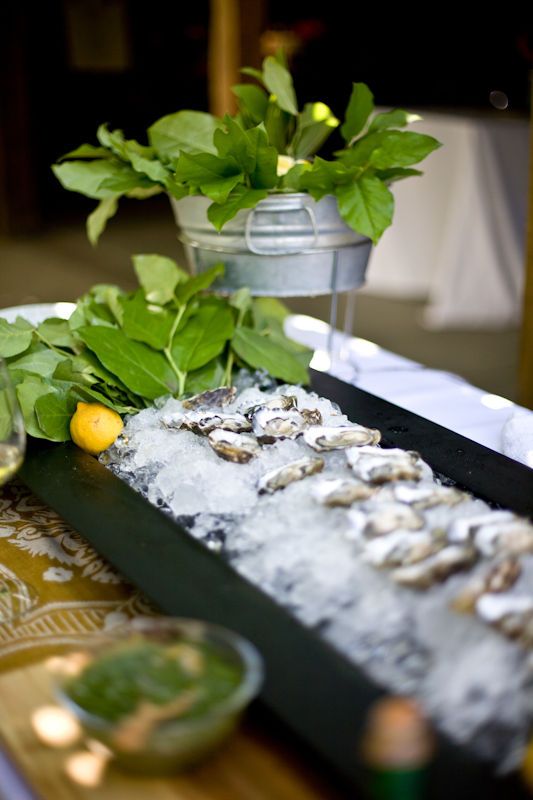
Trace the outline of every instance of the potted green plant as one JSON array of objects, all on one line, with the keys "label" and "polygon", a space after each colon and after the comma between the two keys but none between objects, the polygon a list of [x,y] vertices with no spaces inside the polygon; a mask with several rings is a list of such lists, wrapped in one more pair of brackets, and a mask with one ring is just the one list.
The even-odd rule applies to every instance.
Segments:
[{"label": "potted green plant", "polygon": [[[261,71],[244,67],[243,72],[257,81],[232,87],[238,101],[238,114],[220,119],[204,112],[184,110],[162,117],[148,128],[148,146],[125,138],[122,132],[101,125],[97,132],[98,146],[84,144],[62,157],[52,169],[63,186],[100,201],[86,222],[89,240],[95,245],[122,197],[142,199],[165,191],[171,199],[183,242],[193,268],[202,272],[223,259],[227,269],[217,288],[233,289],[246,284],[254,294],[288,295],[315,294],[354,288],[362,283],[371,246],[376,243],[393,219],[394,201],[390,186],[394,181],[421,174],[414,166],[440,145],[433,137],[402,129],[421,118],[400,109],[375,114],[372,93],[364,83],[354,83],[342,124],[324,102],[308,102],[299,110],[293,83],[282,54],[265,58]],[[345,145],[327,160],[316,155],[327,139],[338,126]]]}]

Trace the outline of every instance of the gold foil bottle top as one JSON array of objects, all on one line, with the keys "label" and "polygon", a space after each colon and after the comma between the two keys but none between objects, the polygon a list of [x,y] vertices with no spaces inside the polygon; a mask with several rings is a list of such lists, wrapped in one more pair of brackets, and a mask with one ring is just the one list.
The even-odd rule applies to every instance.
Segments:
[{"label": "gold foil bottle top", "polygon": [[431,758],[434,751],[434,736],[419,706],[415,701],[401,697],[388,697],[377,702],[369,713],[362,748],[363,757],[368,766],[379,769],[414,769],[425,766]]}]

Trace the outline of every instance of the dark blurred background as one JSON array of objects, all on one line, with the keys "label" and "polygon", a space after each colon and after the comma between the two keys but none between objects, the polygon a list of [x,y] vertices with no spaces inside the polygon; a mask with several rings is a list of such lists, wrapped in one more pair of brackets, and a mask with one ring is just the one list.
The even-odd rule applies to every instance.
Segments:
[{"label": "dark blurred background", "polygon": [[[127,136],[145,140],[145,129],[160,116],[184,108],[221,110],[220,101],[213,100],[213,84],[220,76],[210,70],[209,52],[219,32],[213,10],[224,13],[224,0],[181,2],[118,0],[49,0],[38,2],[6,0],[0,9],[0,308],[25,302],[73,299],[98,280],[131,285],[130,253],[145,251],[177,255],[176,232],[165,196],[145,202],[126,201],[95,250],[85,239],[84,220],[95,202],[62,189],[50,171],[50,163],[82,142],[95,142],[96,128],[102,121],[123,129]],[[528,119],[533,50],[531,15],[514,12],[512,5],[478,13],[476,23],[465,23],[467,8],[444,5],[403,7],[391,12],[376,3],[368,10],[336,0],[231,0],[239,20],[234,41],[240,64],[259,66],[263,57],[282,46],[288,55],[300,101],[323,100],[342,116],[354,81],[368,82],[379,105],[450,113],[461,118]],[[519,314],[503,329],[484,331],[427,331],[419,323],[422,298],[377,297],[361,295],[356,320],[356,333],[429,365],[457,371],[482,387],[513,397],[516,392]],[[328,318],[325,301],[296,301],[292,307]],[[334,149],[338,143],[333,136],[328,148]]]}]

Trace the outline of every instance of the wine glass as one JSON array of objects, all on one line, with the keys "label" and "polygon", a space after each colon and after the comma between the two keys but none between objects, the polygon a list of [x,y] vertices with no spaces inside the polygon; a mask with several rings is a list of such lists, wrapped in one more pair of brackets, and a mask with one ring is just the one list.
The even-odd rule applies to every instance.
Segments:
[{"label": "wine glass", "polygon": [[14,476],[23,462],[26,443],[26,438],[23,417],[17,399],[16,393],[5,361],[0,358],[0,486],[4,484]]},{"label": "wine glass", "polygon": [[[0,487],[14,476],[22,464],[24,458],[26,442],[26,437],[23,418],[17,399],[16,393],[5,361],[0,358]],[[33,586],[20,579],[13,573],[5,567],[2,571],[0,564],[0,624],[12,622],[23,616],[36,605],[38,594]]]}]

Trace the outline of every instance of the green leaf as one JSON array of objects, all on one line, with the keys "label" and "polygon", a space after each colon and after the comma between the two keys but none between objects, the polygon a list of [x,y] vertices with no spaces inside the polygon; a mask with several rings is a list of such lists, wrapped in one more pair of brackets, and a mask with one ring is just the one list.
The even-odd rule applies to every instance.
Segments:
[{"label": "green leaf", "polygon": [[98,200],[116,195],[120,191],[115,188],[107,188],[103,185],[106,180],[119,182],[125,175],[136,174],[126,165],[111,159],[98,159],[89,162],[83,161],[71,161],[52,166],[52,170],[59,181],[65,189],[78,192],[88,197]]},{"label": "green leaf", "polygon": [[355,138],[364,128],[369,116],[374,108],[373,96],[367,85],[363,83],[354,83],[345,116],[345,120],[340,130],[345,141],[349,142]]},{"label": "green leaf", "polygon": [[[224,202],[231,191],[243,178],[242,172],[233,158],[223,158],[207,153],[190,154],[184,154],[180,157],[176,169],[175,177],[179,182],[188,183],[194,187],[198,187],[204,195],[217,202]],[[223,135],[221,131],[216,132]]]},{"label": "green leaf", "polygon": [[117,129],[113,131],[109,131],[106,123],[102,123],[97,130],[97,138],[101,145],[111,151],[121,159],[125,159],[125,140],[123,132]]},{"label": "green leaf", "polygon": [[112,322],[116,321],[120,326],[122,323],[122,316],[123,314],[121,301],[125,294],[118,286],[107,284],[96,284],[91,289],[89,294],[95,300],[98,305],[98,311],[101,312],[101,307],[105,305],[111,314],[106,314],[106,319]]},{"label": "green leaf", "polygon": [[221,129],[216,131],[214,137],[214,143],[221,159],[234,159],[240,172],[250,173],[255,168],[255,161],[254,154],[251,152],[250,141],[243,128],[228,115],[225,115],[224,122],[226,128],[226,132]]},{"label": "green leaf", "polygon": [[137,254],[132,257],[134,270],[148,302],[163,305],[169,302],[173,299],[176,286],[189,280],[189,274],[180,268],[173,259],[155,254]]},{"label": "green leaf", "polygon": [[280,345],[250,328],[241,327],[236,329],[232,341],[232,348],[241,359],[255,369],[266,369],[270,375],[290,383],[308,383],[309,378],[307,370],[303,367],[295,356]]},{"label": "green leaf", "polygon": [[386,129],[395,128],[402,128],[414,122],[422,120],[422,117],[416,114],[410,113],[402,109],[395,109],[390,111],[377,114],[372,120],[369,126],[369,132],[374,132]]},{"label": "green leaf", "polygon": [[24,355],[12,363],[13,368],[19,370],[46,378],[51,378],[57,366],[66,356],[50,349],[36,347],[34,351]]},{"label": "green leaf", "polygon": [[134,170],[147,176],[153,181],[165,184],[169,176],[169,173],[166,167],[157,159],[149,159],[133,151],[127,150],[128,158]]},{"label": "green leaf", "polygon": [[208,209],[207,215],[209,220],[213,225],[217,231],[221,230],[225,224],[237,214],[239,210],[247,208],[255,207],[260,201],[268,196],[268,191],[260,189],[248,189],[243,186],[237,186],[229,195],[225,203],[221,204],[213,203]]},{"label": "green leaf", "polygon": [[37,331],[38,335],[47,343],[54,346],[68,348],[75,350],[76,344],[69,325],[68,320],[57,318],[48,318],[38,326]]},{"label": "green leaf", "polygon": [[229,304],[243,314],[249,310],[252,306],[252,300],[250,291],[248,287],[241,287],[230,296],[229,300]]},{"label": "green leaf", "polygon": [[115,174],[104,178],[98,188],[101,190],[112,192],[115,194],[129,194],[137,190],[151,190],[154,184],[147,176],[135,171],[129,164],[123,164],[122,169]]},{"label": "green leaf", "polygon": [[243,74],[254,78],[263,84],[263,73],[259,70],[255,68],[251,67],[244,67],[239,70]]},{"label": "green leaf", "polygon": [[295,121],[294,116],[282,110],[275,101],[271,99],[269,101],[265,117],[265,127],[268,137],[269,143],[276,148],[277,152],[283,154],[287,152],[292,135]]},{"label": "green leaf", "polygon": [[157,350],[163,350],[167,345],[176,315],[156,305],[148,306],[141,288],[133,296],[122,301],[123,313],[123,322],[122,326],[125,333],[131,339],[145,343]]},{"label": "green leaf", "polygon": [[253,299],[253,306],[252,311],[255,328],[259,331],[264,331],[272,327],[273,325],[279,327],[282,331],[284,321],[291,312],[286,305],[276,298],[264,297],[258,297]]},{"label": "green leaf", "polygon": [[131,341],[121,330],[99,326],[82,328],[77,332],[80,337],[106,368],[116,375],[131,391],[152,400],[167,393],[174,393],[177,389],[176,378],[164,356],[142,343]]},{"label": "green leaf", "polygon": [[409,168],[399,168],[393,168],[386,170],[376,171],[376,176],[385,183],[401,180],[413,176],[419,176],[424,174],[420,170]]},{"label": "green leaf", "polygon": [[301,181],[303,175],[312,168],[311,163],[300,163],[294,165],[286,174],[281,177],[278,184],[280,189],[287,191],[297,192],[301,190],[302,186]]},{"label": "green leaf", "polygon": [[131,406],[118,402],[114,399],[109,397],[108,395],[86,386],[76,385],[71,388],[72,396],[87,402],[97,402],[115,411],[120,414],[129,414],[136,413],[139,407]]},{"label": "green leaf", "polygon": [[250,172],[250,181],[253,188],[260,189],[266,189],[273,188],[277,182],[277,166],[278,154],[276,148],[268,144],[268,138],[264,127],[260,125],[246,132],[249,143],[249,150],[251,154],[253,162],[253,167]]},{"label": "green leaf", "polygon": [[9,323],[4,319],[0,317],[0,357],[11,357],[22,353],[28,349],[32,341],[32,332],[31,328],[27,330],[22,329],[13,323]]},{"label": "green leaf", "polygon": [[76,403],[74,399],[66,394],[61,394],[53,392],[40,395],[36,400],[35,405],[35,412],[38,424],[40,428],[44,433],[47,439],[57,442],[61,442],[70,440],[70,420],[76,408]]},{"label": "green leaf", "polygon": [[105,369],[93,353],[86,348],[82,353],[72,358],[59,363],[52,377],[55,379],[73,382],[80,382],[92,385],[95,381],[105,383],[107,388],[111,387],[115,387],[121,391],[127,391],[125,385],[112,373]]},{"label": "green leaf", "polygon": [[108,220],[114,216],[118,208],[118,197],[113,196],[102,199],[94,211],[87,217],[86,226],[86,230],[89,241],[94,247],[97,244],[100,236],[105,229]]},{"label": "green leaf", "polygon": [[21,409],[24,420],[25,428],[28,434],[37,438],[47,438],[46,434],[42,430],[39,425],[35,411],[35,405],[38,398],[54,391],[52,387],[36,376],[29,376],[23,382],[19,383],[16,387],[17,398]]},{"label": "green leaf", "polygon": [[59,163],[68,159],[77,159],[86,158],[90,159],[97,158],[112,158],[112,153],[105,147],[100,147],[89,144],[82,144],[82,145],[60,157],[57,163]]},{"label": "green leaf", "polygon": [[232,336],[234,327],[233,316],[229,308],[225,305],[216,303],[202,307],[196,315],[192,317],[183,330],[175,336],[171,349],[172,357],[178,369],[183,372],[187,372],[198,369],[206,364],[221,353],[224,349],[226,343]]},{"label": "green leaf", "polygon": [[219,358],[215,358],[199,369],[188,373],[185,385],[185,394],[192,395],[220,387],[224,383],[225,371],[222,363]]},{"label": "green leaf", "polygon": [[74,360],[70,358],[66,358],[57,365],[52,377],[56,380],[65,382],[86,384],[90,386],[99,383],[99,378],[96,377],[88,373],[77,371],[74,367]]},{"label": "green leaf", "polygon": [[340,186],[336,190],[339,211],[342,217],[349,226],[359,233],[370,238],[376,244],[385,229],[391,224],[394,208],[394,197],[382,181],[375,177],[363,176],[360,180],[345,186]]},{"label": "green leaf", "polygon": [[216,152],[213,142],[214,133],[222,124],[220,120],[207,113],[195,111],[184,110],[161,118],[148,129],[148,135],[150,143],[155,149],[159,156],[171,158],[176,158],[183,152],[189,153],[206,152],[212,153]]},{"label": "green leaf", "polygon": [[440,142],[430,136],[413,132],[389,131],[384,131],[379,146],[371,153],[370,162],[376,169],[388,169],[394,167],[406,167],[419,162],[433,151],[441,146]]},{"label": "green leaf", "polygon": [[268,56],[263,62],[263,80],[266,87],[271,94],[274,95],[277,103],[281,109],[293,115],[298,113],[297,101],[291,76],[287,69],[273,56]]},{"label": "green leaf", "polygon": [[87,306],[87,298],[80,298],[77,303],[75,309],[68,320],[68,324],[71,331],[74,332],[79,328],[87,324],[89,320],[88,320],[86,312]]},{"label": "green leaf", "polygon": [[326,195],[334,192],[336,187],[352,181],[352,174],[341,161],[327,161],[316,156],[311,168],[302,173],[300,177],[300,187],[309,193],[317,201]]},{"label": "green leaf", "polygon": [[181,305],[185,305],[198,293],[210,287],[216,278],[224,274],[224,265],[219,263],[191,278],[185,283],[179,286],[176,292],[176,296],[177,302]]},{"label": "green leaf", "polygon": [[239,110],[249,125],[256,125],[264,121],[268,103],[268,96],[261,88],[251,84],[239,84],[232,87],[232,91],[238,99]]},{"label": "green leaf", "polygon": [[291,154],[298,159],[303,159],[315,154],[333,131],[340,123],[328,106],[320,102],[305,104],[303,110],[298,116],[297,128],[289,149]]}]

